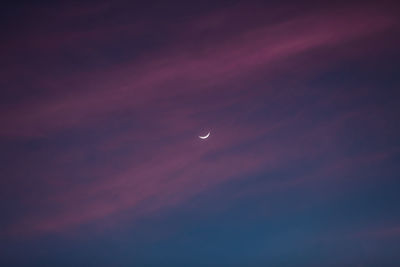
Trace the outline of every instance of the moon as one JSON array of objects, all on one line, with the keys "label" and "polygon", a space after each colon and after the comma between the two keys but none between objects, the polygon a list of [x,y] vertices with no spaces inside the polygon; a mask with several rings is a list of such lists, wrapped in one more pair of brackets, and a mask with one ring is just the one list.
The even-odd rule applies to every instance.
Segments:
[{"label": "moon", "polygon": [[209,133],[204,136],[199,136],[200,139],[207,139],[209,137],[210,133],[211,132],[207,132]]}]

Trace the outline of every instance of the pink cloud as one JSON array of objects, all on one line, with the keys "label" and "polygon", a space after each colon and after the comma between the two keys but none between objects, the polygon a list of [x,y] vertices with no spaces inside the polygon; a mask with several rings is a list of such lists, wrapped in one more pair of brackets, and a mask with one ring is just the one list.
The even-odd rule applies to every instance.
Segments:
[{"label": "pink cloud", "polygon": [[[73,147],[52,153],[42,152],[38,166],[45,168],[36,182],[50,187],[46,195],[29,198],[29,210],[23,218],[12,225],[7,231],[16,234],[58,232],[126,212],[132,213],[133,217],[156,212],[160,209],[180,204],[198,194],[232,179],[241,179],[250,173],[284,166],[304,157],[317,158],[327,150],[326,140],[334,142],[338,137],[335,133],[352,113],[347,113],[330,123],[314,125],[293,135],[294,125],[307,122],[306,113],[301,107],[295,107],[297,98],[307,93],[304,87],[281,92],[271,86],[257,90],[243,85],[253,75],[270,80],[289,76],[305,70],[319,72],[321,64],[302,66],[299,57],[315,50],[344,44],[386,29],[392,25],[393,18],[345,12],[342,16],[332,12],[322,15],[309,14],[272,25],[261,25],[255,29],[246,30],[223,40],[207,39],[198,53],[180,43],[182,37],[166,49],[134,61],[62,79],[56,82],[51,78],[43,82],[49,86],[48,94],[36,100],[29,99],[3,109],[0,116],[1,136],[28,139],[34,137],[51,137],[66,131],[77,132],[92,128],[101,130],[120,118],[115,114],[126,113],[138,120],[138,124],[109,134],[99,134],[99,139],[92,148]],[[89,164],[76,170],[87,179],[78,181],[59,169],[65,170],[90,156],[90,149],[95,150],[99,157],[111,157],[103,166]],[[263,106],[281,102],[295,109],[287,116],[285,106],[276,110],[272,119],[245,119]],[[206,18],[193,24],[208,27],[229,28],[225,21]],[[204,127],[212,129],[211,138],[204,143],[195,138]],[[52,48],[59,41],[50,38],[37,45]],[[233,106],[246,111],[233,115],[228,110]],[[322,171],[335,170],[341,166],[327,166]],[[239,152],[230,152],[244,144],[248,145]],[[81,34],[89,40],[98,40],[92,35]],[[183,28],[182,36],[188,36],[190,29]],[[320,101],[332,102],[330,94]],[[133,151],[117,152],[125,146]],[[143,147],[135,151],[135,145]],[[260,138],[267,141],[256,143]],[[307,138],[314,138],[309,144]],[[337,164],[350,164],[346,161]]]},{"label": "pink cloud", "polygon": [[[216,43],[211,40],[206,45],[204,52],[198,54],[185,52],[179,45],[172,49],[172,54],[167,51],[162,55],[144,62],[130,63],[112,70],[104,70],[103,72],[85,73],[68,86],[60,85],[65,88],[65,93],[58,92],[54,95],[40,100],[33,104],[29,101],[3,111],[1,118],[3,135],[39,135],[51,131],[72,127],[101,119],[108,113],[120,110],[135,110],[162,101],[167,101],[175,96],[188,91],[194,93],[199,90],[215,90],[215,87],[227,86],[234,81],[239,81],[258,69],[268,76],[268,72],[285,65],[288,60],[295,61],[295,56],[320,47],[335,45],[355,39],[390,26],[393,20],[389,17],[357,15],[341,15],[327,14],[323,16],[310,15],[275,25],[257,28],[233,37],[227,41]],[[280,75],[287,74],[289,70],[285,69]],[[76,87],[81,89],[68,90],[68,87]]]}]

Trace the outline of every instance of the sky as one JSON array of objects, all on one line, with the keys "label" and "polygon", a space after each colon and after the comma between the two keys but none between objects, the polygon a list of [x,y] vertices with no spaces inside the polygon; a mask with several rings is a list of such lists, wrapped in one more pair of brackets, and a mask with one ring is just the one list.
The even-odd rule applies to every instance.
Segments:
[{"label": "sky", "polygon": [[[0,15],[2,28],[0,56],[0,266],[339,266],[400,266],[400,190],[399,59],[400,34],[399,7],[394,1],[173,1],[11,1],[3,6]],[[210,137],[204,140],[197,137],[209,133]]]}]

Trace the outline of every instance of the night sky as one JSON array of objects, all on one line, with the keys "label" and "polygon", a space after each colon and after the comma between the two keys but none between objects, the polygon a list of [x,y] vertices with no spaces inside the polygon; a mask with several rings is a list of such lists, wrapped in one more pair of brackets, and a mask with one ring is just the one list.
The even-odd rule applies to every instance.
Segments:
[{"label": "night sky", "polygon": [[[1,6],[0,79],[0,266],[189,266],[400,266],[400,18],[400,5],[394,1],[116,1],[12,1]],[[210,136],[203,140],[198,137],[209,132]]]}]

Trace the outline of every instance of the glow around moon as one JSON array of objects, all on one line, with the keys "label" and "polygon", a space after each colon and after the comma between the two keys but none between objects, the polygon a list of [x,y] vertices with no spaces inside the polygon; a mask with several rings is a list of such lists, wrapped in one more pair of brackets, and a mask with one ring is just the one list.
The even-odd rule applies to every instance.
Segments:
[{"label": "glow around moon", "polygon": [[204,136],[199,136],[200,139],[206,139],[210,136],[210,132],[208,132],[208,134]]}]

